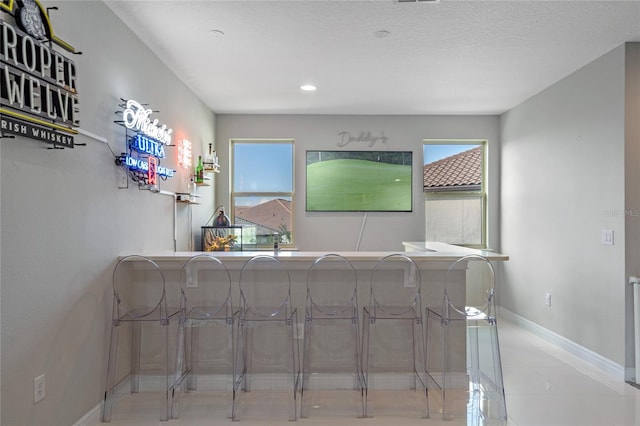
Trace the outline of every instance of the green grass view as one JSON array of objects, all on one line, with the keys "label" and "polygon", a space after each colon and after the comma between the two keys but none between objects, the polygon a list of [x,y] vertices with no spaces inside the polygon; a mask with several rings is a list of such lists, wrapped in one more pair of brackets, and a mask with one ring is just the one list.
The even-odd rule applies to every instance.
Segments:
[{"label": "green grass view", "polygon": [[352,159],[337,159],[307,164],[306,211],[411,211],[412,207],[412,185],[411,165],[392,164],[375,161]]}]

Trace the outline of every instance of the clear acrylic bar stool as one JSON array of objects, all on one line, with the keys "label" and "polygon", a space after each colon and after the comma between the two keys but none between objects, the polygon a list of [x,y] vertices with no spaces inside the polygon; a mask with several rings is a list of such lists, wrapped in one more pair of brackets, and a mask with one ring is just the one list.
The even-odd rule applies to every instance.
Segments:
[{"label": "clear acrylic bar stool", "polygon": [[[178,308],[172,309],[167,307],[165,276],[159,266],[152,260],[143,256],[131,255],[121,259],[114,268],[112,281],[113,297],[112,322],[102,418],[103,422],[111,422],[114,400],[114,389],[126,379],[130,379],[131,393],[138,393],[141,389],[141,375],[145,378],[142,388],[151,388],[159,391],[161,395],[159,400],[160,420],[168,420],[170,414],[169,399],[169,392],[171,377],[169,366],[169,327],[171,318],[177,314]],[[129,360],[123,368],[118,361],[119,357],[122,361]],[[120,340],[129,337],[129,345]]]},{"label": "clear acrylic bar stool", "polygon": [[[357,293],[357,276],[355,268],[347,259],[337,254],[326,254],[316,259],[307,272],[305,322],[303,346],[303,370],[301,386],[301,418],[309,417],[313,392],[309,392],[313,388],[324,389],[333,388],[357,390],[357,404],[351,412],[357,417],[363,417],[364,413],[362,380],[360,362],[360,352],[359,319]],[[345,402],[350,400],[350,395],[342,395],[340,406],[349,405]],[[350,377],[345,379],[342,375]]]},{"label": "clear acrylic bar stool", "polygon": [[452,263],[447,272],[443,297],[441,306],[427,307],[427,337],[429,377],[435,388],[439,390],[442,398],[442,411],[443,419],[448,420],[458,416],[465,417],[471,424],[475,418],[481,424],[505,424],[507,415],[498,334],[495,301],[495,272],[493,264],[485,257],[473,254],[463,257]]},{"label": "clear acrylic bar stool", "polygon": [[[426,363],[421,295],[421,275],[417,264],[408,256],[401,254],[391,254],[380,259],[376,264],[371,274],[369,304],[363,308],[362,361],[365,398],[365,415],[370,418],[373,413],[370,401],[372,391],[376,388],[382,388],[385,383],[374,384],[374,375],[385,374],[390,381],[394,376],[409,375],[410,388],[415,390],[421,395],[416,402],[420,417],[429,418],[428,390],[426,384]],[[386,333],[383,338],[374,338],[383,329]]]},{"label": "clear acrylic bar stool", "polygon": [[179,418],[181,400],[185,392],[197,390],[201,388],[209,390],[220,390],[228,395],[226,406],[228,410],[227,417],[232,417],[234,358],[233,354],[234,322],[234,314],[232,302],[230,273],[219,259],[210,254],[200,254],[190,258],[183,267],[181,273],[181,302],[179,320],[175,375],[171,393],[172,409],[172,418]]},{"label": "clear acrylic bar stool", "polygon": [[[288,420],[293,421],[297,420],[297,392],[299,376],[299,352],[295,332],[297,321],[297,311],[291,304],[291,281],[288,270],[276,257],[268,255],[257,255],[245,262],[239,276],[240,306],[238,317],[238,332],[236,342],[236,372],[234,376],[234,391],[233,420],[239,420],[245,394],[262,385],[262,389],[285,390],[288,394]],[[269,393],[262,393],[262,397],[268,397]]]}]

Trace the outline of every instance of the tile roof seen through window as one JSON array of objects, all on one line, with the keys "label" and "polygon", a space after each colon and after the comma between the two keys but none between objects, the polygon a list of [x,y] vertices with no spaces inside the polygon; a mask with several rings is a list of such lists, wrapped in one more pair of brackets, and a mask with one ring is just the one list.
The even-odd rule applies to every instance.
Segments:
[{"label": "tile roof seen through window", "polygon": [[291,202],[283,199],[275,199],[252,207],[236,206],[235,213],[235,220],[236,224],[255,224],[262,227],[270,233],[279,231],[283,225],[285,229],[289,229],[291,213]]},{"label": "tile roof seen through window", "polygon": [[480,190],[482,182],[482,145],[477,147],[431,163],[425,164],[423,170],[423,184],[425,192],[440,191],[465,191]]}]

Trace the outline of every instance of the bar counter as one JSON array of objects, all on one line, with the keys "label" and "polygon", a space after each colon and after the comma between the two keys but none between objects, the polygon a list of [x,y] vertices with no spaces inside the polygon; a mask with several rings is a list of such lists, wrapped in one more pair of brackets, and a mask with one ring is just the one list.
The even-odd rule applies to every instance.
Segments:
[{"label": "bar counter", "polygon": [[[370,273],[379,259],[393,253],[403,253],[415,261],[421,272],[423,306],[438,306],[441,302],[447,270],[452,263],[464,256],[471,254],[478,254],[486,257],[496,264],[508,260],[508,256],[492,251],[473,249],[436,242],[423,242],[403,242],[406,252],[368,251],[337,251],[333,252],[282,250],[277,253],[277,257],[286,267],[290,273],[292,285],[292,303],[301,309],[305,306],[306,288],[306,272],[314,261],[324,254],[331,253],[342,255],[352,263],[357,272],[358,286],[358,297],[361,304],[368,302]],[[166,275],[168,287],[179,287],[180,270],[188,259],[204,252],[150,252],[140,254],[151,259],[157,263]],[[238,295],[238,277],[241,269],[245,262],[256,255],[274,255],[273,251],[216,251],[208,253],[220,259],[229,270],[232,276],[234,291],[234,300]],[[462,275],[459,280],[462,284]],[[465,293],[461,290],[461,295]]]}]

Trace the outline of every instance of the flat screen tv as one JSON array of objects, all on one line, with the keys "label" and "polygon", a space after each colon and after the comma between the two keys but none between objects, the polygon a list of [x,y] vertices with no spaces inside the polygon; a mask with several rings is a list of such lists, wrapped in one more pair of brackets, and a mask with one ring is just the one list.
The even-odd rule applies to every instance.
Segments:
[{"label": "flat screen tv", "polygon": [[306,155],[306,211],[313,212],[375,212],[412,212],[412,151],[341,151],[307,150]]}]

